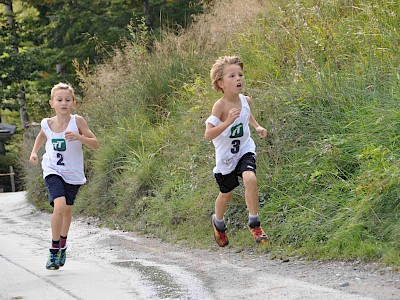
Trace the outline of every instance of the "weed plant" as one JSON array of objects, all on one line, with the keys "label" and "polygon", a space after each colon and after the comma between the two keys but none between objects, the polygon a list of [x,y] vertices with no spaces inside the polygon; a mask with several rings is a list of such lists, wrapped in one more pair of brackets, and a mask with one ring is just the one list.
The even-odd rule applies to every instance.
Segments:
[{"label": "weed plant", "polygon": [[[257,146],[257,172],[260,191],[260,218],[271,239],[270,253],[304,256],[321,259],[360,259],[400,265],[399,111],[399,8],[395,1],[310,1],[241,1],[217,1],[209,13],[197,17],[191,28],[177,35],[167,32],[158,38],[152,53],[147,52],[145,46],[137,43],[127,44],[125,51],[117,51],[112,60],[89,75],[82,76],[82,86],[86,94],[82,107],[101,142],[101,148],[90,157],[88,165],[89,183],[82,188],[75,208],[78,213],[98,216],[109,227],[142,232],[197,247],[215,247],[209,223],[218,189],[212,174],[214,147],[204,141],[205,120],[219,94],[210,90],[209,69],[219,55],[240,55],[245,64],[245,92],[253,99],[252,112],[269,133],[268,139],[261,140],[253,133]],[[238,187],[228,208],[226,216],[231,246],[239,248],[255,247],[245,227],[247,217],[243,188]],[[226,13],[228,2],[231,12]]]}]

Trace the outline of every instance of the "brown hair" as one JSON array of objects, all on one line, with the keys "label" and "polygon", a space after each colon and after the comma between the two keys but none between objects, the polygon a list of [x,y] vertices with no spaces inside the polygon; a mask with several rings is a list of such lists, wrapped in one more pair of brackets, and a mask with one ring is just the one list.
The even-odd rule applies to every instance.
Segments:
[{"label": "brown hair", "polygon": [[223,56],[218,58],[212,67],[210,72],[210,76],[212,84],[213,89],[217,91],[224,91],[218,86],[218,82],[223,76],[223,70],[224,66],[229,65],[235,64],[241,67],[242,71],[244,67],[243,63],[238,56]]}]

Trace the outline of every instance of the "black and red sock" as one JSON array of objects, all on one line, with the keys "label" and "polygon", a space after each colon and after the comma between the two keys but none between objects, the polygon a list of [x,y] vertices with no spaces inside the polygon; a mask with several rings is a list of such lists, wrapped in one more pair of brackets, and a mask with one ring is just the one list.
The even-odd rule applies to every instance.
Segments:
[{"label": "black and red sock", "polygon": [[60,248],[64,248],[66,244],[67,238],[67,236],[63,237],[64,236],[60,236]]},{"label": "black and red sock", "polygon": [[52,248],[56,248],[59,249],[60,247],[60,240],[57,241],[53,240],[52,241]]}]

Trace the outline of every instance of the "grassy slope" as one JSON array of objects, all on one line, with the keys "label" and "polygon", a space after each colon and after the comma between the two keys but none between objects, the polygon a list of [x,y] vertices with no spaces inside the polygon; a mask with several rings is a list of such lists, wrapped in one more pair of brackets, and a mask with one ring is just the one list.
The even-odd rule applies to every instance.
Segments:
[{"label": "grassy slope", "polygon": [[[219,55],[232,54],[240,55],[245,63],[246,93],[254,99],[253,114],[271,133],[267,141],[255,138],[258,148],[258,174],[260,190],[261,219],[271,238],[271,252],[313,257],[372,260],[400,265],[399,128],[399,9],[394,1],[324,1],[317,5],[312,1],[272,1],[265,6],[258,0],[244,7],[239,0],[233,1],[231,14],[226,15],[223,1],[208,15],[200,17],[194,27],[178,37],[166,34],[151,57],[140,45],[128,46],[125,53],[116,53],[112,62],[99,68],[94,75],[85,78],[86,99],[83,108],[102,145],[98,152],[89,156],[90,181],[81,191],[76,210],[81,213],[100,216],[108,226],[151,233],[170,241],[180,241],[196,247],[208,247],[213,243],[208,222],[218,190],[211,172],[214,163],[213,147],[203,140],[204,122],[219,95],[211,91],[208,73],[213,62]],[[243,188],[238,188],[226,214],[231,244],[234,248],[254,247],[245,229],[246,213]],[[37,183],[32,182],[29,189],[34,198]]]}]

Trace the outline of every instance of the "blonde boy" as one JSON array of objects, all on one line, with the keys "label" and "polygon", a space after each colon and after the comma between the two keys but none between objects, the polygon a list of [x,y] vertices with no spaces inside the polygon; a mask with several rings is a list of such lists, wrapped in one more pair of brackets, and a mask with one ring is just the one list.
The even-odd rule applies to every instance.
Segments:
[{"label": "blonde boy", "polygon": [[50,106],[55,110],[55,116],[41,120],[41,129],[35,140],[29,161],[33,164],[37,164],[39,160],[38,152],[43,145],[45,145],[45,153],[42,160],[43,177],[48,190],[50,205],[53,206],[53,213],[51,218],[52,242],[46,268],[52,270],[56,270],[65,264],[67,244],[66,243],[68,233],[72,218],[72,205],[73,205],[80,186],[86,182],[84,171],[84,161],[82,148],[82,144],[92,149],[98,149],[99,145],[98,140],[89,128],[85,119],[81,116],[71,114],[76,105],[74,90],[69,84],[59,83],[52,88],[51,93]]},{"label": "blonde boy", "polygon": [[245,199],[249,215],[248,228],[257,243],[267,242],[268,238],[261,227],[258,217],[258,190],[256,174],[255,144],[250,135],[250,124],[259,134],[264,139],[267,135],[266,129],[259,125],[250,110],[250,98],[241,94],[244,85],[243,64],[238,56],[225,56],[217,59],[210,72],[211,81],[214,89],[223,93],[222,97],[213,104],[211,115],[206,121],[205,140],[213,142],[215,149],[216,166],[212,169],[220,191],[215,203],[215,211],[211,219],[215,239],[218,245],[222,247],[228,245],[229,241],[227,236],[224,215],[234,190],[239,184],[238,176],[242,178],[245,189]]}]

